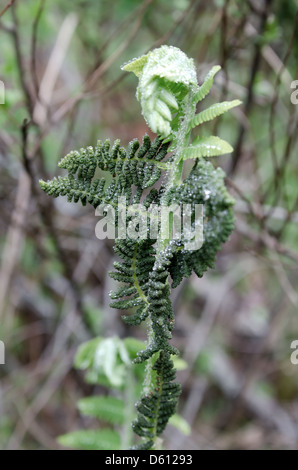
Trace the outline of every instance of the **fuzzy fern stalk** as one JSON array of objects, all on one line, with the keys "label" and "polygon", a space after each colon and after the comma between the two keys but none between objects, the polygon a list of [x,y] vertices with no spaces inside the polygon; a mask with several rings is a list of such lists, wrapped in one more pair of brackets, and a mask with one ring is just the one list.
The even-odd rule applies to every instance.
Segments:
[{"label": "fuzzy fern stalk", "polygon": [[[196,228],[195,205],[204,205],[204,244],[193,249],[187,247],[188,234],[183,227],[179,237],[164,236],[159,222],[154,236],[134,237],[135,232],[141,231],[140,224],[133,230],[127,231],[126,238],[117,236],[114,249],[120,260],[114,263],[115,271],[109,275],[121,284],[111,295],[112,307],[125,310],[124,321],[131,325],[138,325],[146,320],[149,324],[149,334],[147,347],[139,353],[136,362],[146,362],[146,376],[142,396],[137,405],[137,417],[133,423],[133,429],[141,438],[138,449],[156,449],[161,435],[169,419],[175,412],[181,389],[175,380],[176,372],[171,358],[179,352],[170,342],[174,323],[174,314],[170,299],[170,291],[193,272],[199,277],[214,265],[217,253],[232,232],[234,223],[233,200],[229,195],[224,184],[224,172],[219,168],[215,169],[209,161],[209,157],[230,153],[233,149],[226,141],[214,136],[205,137],[199,134],[192,138],[193,130],[241,103],[237,100],[215,104],[196,113],[197,105],[209,93],[216,73],[221,69],[218,65],[212,68],[201,85],[198,85],[194,63],[179,48],[163,46],[123,66],[123,70],[133,72],[139,80],[137,98],[141,105],[142,113],[149,127],[157,136],[153,143],[146,134],[142,142],[132,141],[126,151],[117,140],[112,146],[109,141],[98,142],[96,146],[71,152],[58,165],[68,171],[68,176],[55,178],[51,182],[40,181],[41,188],[51,196],[67,196],[69,202],[89,203],[96,208],[103,203],[114,209],[116,216],[123,212],[121,205],[142,203],[141,218],[152,216],[152,206],[167,207],[184,204],[190,207],[191,228]],[[107,182],[105,178],[94,178],[97,169],[111,172],[112,181]],[[185,160],[193,160],[192,168],[187,177],[183,177]],[[174,216],[169,216],[170,235],[174,226]],[[128,213],[127,219],[128,225],[133,222]],[[145,226],[145,235],[149,232]]]}]

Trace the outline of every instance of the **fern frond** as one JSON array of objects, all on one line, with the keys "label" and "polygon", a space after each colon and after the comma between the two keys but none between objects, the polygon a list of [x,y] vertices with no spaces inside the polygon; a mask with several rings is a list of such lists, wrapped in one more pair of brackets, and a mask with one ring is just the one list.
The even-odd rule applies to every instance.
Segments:
[{"label": "fern frond", "polygon": [[[133,229],[125,239],[116,239],[115,252],[120,259],[114,263],[115,270],[109,275],[122,284],[111,295],[111,307],[129,311],[122,317],[130,325],[137,325],[148,318],[149,330],[148,346],[137,353],[134,363],[147,362],[144,392],[137,406],[138,416],[134,423],[134,431],[143,438],[137,449],[151,449],[163,431],[170,417],[174,414],[181,388],[175,381],[175,370],[170,356],[178,354],[177,349],[170,343],[174,321],[174,314],[170,298],[169,278],[172,278],[172,287],[177,286],[184,277],[189,277],[193,271],[201,277],[206,270],[214,266],[217,253],[234,228],[233,200],[229,195],[224,184],[224,172],[215,168],[203,158],[230,153],[233,149],[226,141],[214,136],[197,138],[189,145],[191,128],[211,120],[239,104],[238,100],[216,104],[195,115],[197,103],[209,93],[219,66],[213,67],[207,75],[202,85],[198,87],[195,67],[193,61],[177,48],[163,46],[125,65],[123,69],[135,73],[139,80],[137,97],[141,104],[143,114],[149,126],[158,136],[152,143],[146,134],[141,145],[138,140],[133,140],[126,151],[117,139],[112,145],[109,140],[97,143],[96,148],[90,147],[69,153],[58,165],[68,171],[68,176],[56,178],[47,182],[41,181],[41,189],[53,196],[67,196],[69,201],[89,203],[96,207],[102,203],[114,206],[116,218],[119,213],[118,198],[124,196],[128,205],[139,204],[143,199],[143,209],[137,209],[140,222],[133,225],[133,216],[128,212],[127,221]],[[195,204],[204,205],[204,241],[201,248],[190,251],[187,245],[189,228],[183,228],[180,239],[163,238],[160,221],[157,225],[156,239],[134,239],[134,233],[142,230],[141,223],[148,216],[153,203],[168,206],[175,203],[190,205],[190,226],[196,229]],[[123,385],[123,368],[118,368],[117,378],[113,378],[118,355],[124,354],[119,344],[106,340],[97,346],[102,353],[102,369],[109,380],[116,387]],[[81,409],[88,414],[116,422],[114,410],[122,406],[118,401],[115,409],[105,398],[100,400],[91,398],[80,402]],[[186,159],[196,159],[188,178],[183,179],[183,164]],[[72,434],[79,445],[95,445],[96,435],[91,432],[89,436],[89,444],[80,442],[87,435]],[[160,179],[162,170],[167,170],[166,180],[159,189],[151,187]],[[108,181],[104,178],[96,178],[96,169],[109,172],[111,176]],[[86,358],[82,352],[81,363],[86,367]],[[101,372],[99,368],[92,371],[97,378]],[[169,150],[174,153],[167,158]],[[173,225],[173,216],[168,224]],[[129,359],[126,353],[125,361]]]},{"label": "fern frond", "polygon": [[147,62],[151,52],[149,52],[149,53],[140,57],[136,59],[133,59],[127,63],[122,66],[121,69],[125,71],[132,72],[139,78],[140,77],[144,67]]},{"label": "fern frond", "polygon": [[114,181],[105,189],[106,181],[104,178],[94,180],[93,182],[79,179],[75,179],[71,174],[67,177],[54,177],[53,180],[46,182],[41,180],[40,183],[41,189],[49,195],[51,195],[55,198],[59,196],[67,196],[67,202],[76,202],[80,201],[84,207],[88,203],[95,207],[101,204],[110,204],[116,207],[118,199],[122,194],[122,187],[119,185],[117,186]]},{"label": "fern frond", "polygon": [[138,415],[137,419],[133,423],[133,429],[139,436],[146,439],[137,449],[150,449],[153,445],[153,440],[163,432],[167,424],[170,417],[175,413],[179,396],[181,392],[181,388],[180,384],[173,382],[176,377],[176,372],[173,366],[173,363],[168,352],[162,350],[153,367],[156,372],[155,387],[147,394],[143,396],[137,405]]},{"label": "fern frond", "polygon": [[190,123],[189,130],[205,122],[206,122],[210,121],[226,112],[227,111],[241,104],[241,100],[235,100],[231,101],[227,101],[215,104],[197,114],[191,121]]},{"label": "fern frond", "polygon": [[151,439],[152,440],[147,440],[140,443],[132,447],[131,450],[148,450],[152,449],[153,445],[154,445],[154,441]]},{"label": "fern frond", "polygon": [[[51,181],[40,181],[41,188],[48,194],[54,197],[67,196],[69,202],[80,202],[85,206],[87,202],[96,207],[100,204],[110,204],[117,207],[118,197],[125,195],[129,198],[131,194],[130,189],[133,184],[140,189],[144,189],[154,185],[161,175],[161,161],[165,158],[169,144],[165,144],[158,138],[151,144],[150,138],[145,134],[141,147],[137,139],[130,144],[128,151],[120,146],[120,141],[115,141],[112,148],[109,139],[103,143],[99,141],[96,147],[88,147],[79,151],[73,151],[61,160],[58,167],[68,170],[68,176],[55,178]],[[106,187],[106,178],[94,179],[96,168],[109,172],[114,176],[114,180]]]},{"label": "fern frond", "polygon": [[133,184],[137,187],[143,189],[147,188],[153,185],[161,176],[160,163],[163,160],[167,153],[168,144],[163,144],[160,138],[156,138],[152,144],[148,135],[145,135],[141,147],[137,138],[130,143],[127,153],[123,147],[120,147],[120,141],[116,141],[111,148],[109,140],[102,143],[99,141],[95,150],[98,167],[103,170],[108,171],[113,175],[119,177],[123,187],[127,187]]},{"label": "fern frond", "polygon": [[[114,267],[116,271],[110,273],[110,277],[119,281],[126,283],[126,286],[120,288],[116,291],[110,294],[112,299],[121,299],[111,303],[110,306],[119,309],[129,309],[137,306],[136,312],[129,316],[126,315],[122,317],[125,322],[131,325],[135,325],[139,324],[146,319],[149,313],[148,311],[149,303],[147,296],[149,287],[148,282],[149,276],[154,264],[154,257],[155,251],[153,247],[155,240],[145,240],[139,243],[131,240],[117,240],[115,246],[115,253],[123,260],[120,262],[115,262]],[[129,297],[124,299],[122,297]]]},{"label": "fern frond", "polygon": [[103,420],[111,424],[117,424],[121,425],[124,421],[124,404],[123,400],[117,398],[112,396],[92,396],[79,400],[78,405],[78,409],[83,415],[90,416]]},{"label": "fern frond", "polygon": [[156,373],[154,383],[150,385],[150,390],[143,396],[137,406],[138,416],[136,420],[133,424],[133,428],[136,434],[147,440],[141,444],[141,448],[148,449],[152,447],[152,443],[163,431],[171,415],[175,413],[177,403],[180,392],[180,385],[174,382],[175,376],[175,370],[171,359],[171,355],[176,355],[179,351],[168,343],[171,338],[171,332],[174,326],[174,315],[170,298],[170,291],[168,283],[168,279],[169,273],[168,268],[171,264],[171,260],[177,248],[177,244],[174,242],[169,244],[165,250],[161,250],[156,256],[155,262],[152,270],[149,276],[148,287],[148,311],[151,327],[150,342],[145,350],[138,352],[137,357],[134,362],[138,363],[143,362],[151,358],[154,360],[156,354],[158,353],[158,357],[153,365],[153,369]]},{"label": "fern frond", "polygon": [[172,202],[180,201],[184,204],[204,204],[204,239],[203,246],[198,250],[193,251],[181,250],[175,252],[173,256],[169,269],[173,282],[171,287],[177,287],[184,277],[188,277],[193,270],[200,278],[209,268],[213,268],[215,263],[217,254],[220,250],[223,243],[227,241],[234,228],[234,220],[233,209],[234,201],[229,194],[226,188],[224,181],[225,173],[219,168],[215,169],[211,163],[205,160],[199,160],[196,165],[188,177],[172,196]]},{"label": "fern frond", "polygon": [[163,137],[167,137],[171,134],[172,126],[171,128],[172,114],[177,111],[181,103],[187,94],[190,87],[197,85],[197,78],[193,60],[188,58],[180,49],[173,47],[163,46],[122,67],[125,71],[132,71],[139,77],[139,85],[137,91],[137,98],[141,102],[142,112],[147,123],[151,130]]},{"label": "fern frond", "polygon": [[134,362],[139,363],[143,362],[153,356],[157,352],[162,350],[167,353],[176,355],[179,351],[168,342],[172,337],[171,332],[174,326],[174,314],[170,297],[170,291],[168,281],[169,273],[168,268],[170,267],[172,258],[177,249],[177,243],[173,241],[168,245],[167,249],[161,251],[155,255],[155,263],[149,274],[147,299],[148,301],[148,314],[150,318],[152,332],[151,339],[146,349],[138,352],[137,357]]},{"label": "fern frond", "polygon": [[206,76],[202,84],[199,88],[194,97],[194,101],[197,103],[203,100],[210,91],[213,84],[215,74],[220,70],[221,70],[221,66],[217,65],[212,67],[212,68]]},{"label": "fern frond", "polygon": [[199,159],[203,157],[211,157],[231,153],[233,150],[232,146],[226,141],[215,136],[211,136],[207,137],[196,138],[193,142],[193,144],[183,150],[182,156],[183,160],[192,159]]}]

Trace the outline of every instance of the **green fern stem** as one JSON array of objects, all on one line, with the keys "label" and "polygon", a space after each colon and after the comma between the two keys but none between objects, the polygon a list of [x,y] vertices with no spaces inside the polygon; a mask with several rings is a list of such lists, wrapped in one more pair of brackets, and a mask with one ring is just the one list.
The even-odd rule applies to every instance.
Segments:
[{"label": "green fern stem", "polygon": [[[183,167],[184,162],[183,157],[183,151],[187,148],[190,137],[190,133],[189,129],[190,123],[194,117],[196,108],[196,105],[194,100],[194,96],[197,91],[197,87],[192,86],[190,89],[184,104],[183,115],[175,137],[176,137],[175,141],[177,142],[176,148],[174,149],[174,158],[168,175],[168,179],[165,193],[161,200],[161,205],[166,201],[170,191],[174,188],[179,186],[182,183]],[[158,254],[165,249],[169,243],[170,239],[158,239]],[[173,221],[173,217],[170,213],[169,226],[169,233],[172,234]]]},{"label": "green fern stem", "polygon": [[191,121],[195,115],[196,104],[194,100],[194,96],[197,91],[194,86],[189,90],[188,96],[185,101],[183,117],[177,132],[177,146],[174,150],[175,155],[173,161],[171,169],[169,174],[167,186],[167,190],[165,194],[165,198],[167,196],[168,192],[171,188],[179,186],[182,182],[183,162],[182,154],[184,149],[188,146],[190,135],[189,127]]},{"label": "green fern stem", "polygon": [[[154,423],[153,432],[154,436],[157,436],[158,431],[157,426],[158,428],[158,414],[160,410],[161,404],[161,396],[162,398],[161,390],[163,389],[164,381],[163,373],[164,371],[164,367],[162,367],[162,372],[159,377],[158,379],[157,386],[156,388],[159,394],[156,405],[156,414],[154,419]],[[164,359],[165,352],[162,350],[159,357],[161,361]]]}]

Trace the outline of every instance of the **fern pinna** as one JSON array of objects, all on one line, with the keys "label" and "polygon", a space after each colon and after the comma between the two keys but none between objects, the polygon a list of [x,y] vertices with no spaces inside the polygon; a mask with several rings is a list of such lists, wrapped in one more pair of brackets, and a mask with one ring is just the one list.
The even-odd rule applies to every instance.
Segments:
[{"label": "fern pinna", "polygon": [[[162,237],[160,223],[155,237],[116,237],[115,251],[121,260],[114,263],[115,271],[109,275],[122,284],[112,295],[112,307],[135,312],[122,316],[129,325],[138,325],[147,319],[149,326],[149,336],[146,349],[139,352],[136,362],[147,361],[146,376],[142,395],[137,405],[137,416],[133,423],[133,429],[142,439],[135,447],[141,449],[154,449],[170,417],[174,414],[180,393],[180,386],[175,380],[175,369],[171,358],[179,352],[170,342],[174,321],[174,314],[170,299],[170,288],[176,286],[194,271],[200,278],[206,270],[213,267],[218,252],[233,230],[233,200],[226,190],[223,171],[219,168],[215,169],[206,158],[232,152],[232,147],[219,137],[198,135],[192,140],[192,132],[194,128],[213,119],[241,103],[237,100],[219,103],[196,113],[197,106],[210,91],[216,73],[220,70],[219,66],[213,67],[199,87],[194,64],[179,48],[163,46],[123,66],[123,70],[134,72],[138,79],[137,98],[140,102],[143,115],[149,127],[158,136],[152,143],[146,134],[141,143],[134,139],[126,151],[117,140],[111,147],[110,141],[100,142],[95,146],[72,152],[63,159],[59,165],[68,171],[68,176],[40,182],[41,188],[54,197],[64,195],[71,201],[92,204],[95,208],[102,204],[110,204],[118,215],[120,211],[119,202],[125,200],[128,205],[142,202],[142,217],[147,216],[154,203],[166,208],[176,203],[190,204],[192,227],[194,223],[194,208],[196,204],[204,205],[204,241],[202,247],[190,251],[186,246],[187,235],[182,227],[180,238]],[[108,182],[103,178],[95,178],[96,168],[110,172],[112,179]],[[185,160],[193,160],[193,166],[188,176],[183,178]],[[173,216],[169,224],[173,229]]]}]

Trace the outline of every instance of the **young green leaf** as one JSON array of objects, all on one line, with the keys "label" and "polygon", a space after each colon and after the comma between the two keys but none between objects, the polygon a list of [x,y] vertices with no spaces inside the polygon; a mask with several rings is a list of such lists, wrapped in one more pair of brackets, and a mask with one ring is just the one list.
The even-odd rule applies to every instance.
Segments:
[{"label": "young green leaf", "polygon": [[218,137],[214,136],[207,137],[197,138],[194,140],[192,145],[184,149],[182,156],[183,160],[217,156],[233,152],[233,149],[229,143],[222,139]]},{"label": "young green leaf", "polygon": [[78,404],[78,408],[80,412],[84,415],[91,416],[105,421],[111,424],[123,424],[124,420],[124,404],[123,400],[110,396],[93,396],[79,400]]},{"label": "young green leaf", "polygon": [[197,80],[195,67],[192,59],[189,59],[180,49],[170,46],[163,46],[154,50],[148,54],[124,66],[122,70],[133,71],[139,78],[139,85],[137,91],[137,97],[141,104],[144,117],[152,131],[163,137],[167,137],[171,133],[171,129],[172,114],[178,110],[182,103],[190,88],[197,85]]},{"label": "young green leaf", "polygon": [[95,357],[96,350],[101,342],[102,342],[103,338],[99,337],[98,337],[91,340],[85,342],[80,345],[74,359],[74,367],[78,369],[85,370],[85,369],[93,367],[94,355]]},{"label": "young green leaf", "polygon": [[173,414],[169,420],[169,424],[176,428],[177,429],[183,434],[186,436],[188,436],[191,434],[191,430],[190,426],[186,420],[184,418],[177,414]]},{"label": "young green leaf", "polygon": [[146,64],[151,53],[150,51],[149,53],[140,57],[136,59],[132,59],[132,60],[122,66],[121,69],[125,71],[132,72],[139,78],[140,77],[144,67]]},{"label": "young green leaf", "polygon": [[109,429],[103,430],[81,430],[62,435],[58,437],[58,441],[62,446],[74,449],[83,450],[120,450],[121,442],[119,434],[113,430]]},{"label": "young green leaf", "polygon": [[206,76],[203,83],[199,88],[194,97],[194,101],[197,103],[203,100],[205,97],[210,91],[213,84],[215,74],[220,70],[221,70],[221,68],[218,64],[217,66],[213,66],[212,68]]},{"label": "young green leaf", "polygon": [[241,100],[234,100],[232,101],[227,101],[215,104],[197,114],[191,121],[189,126],[189,130],[205,122],[210,121],[226,112],[227,111],[241,104]]}]

